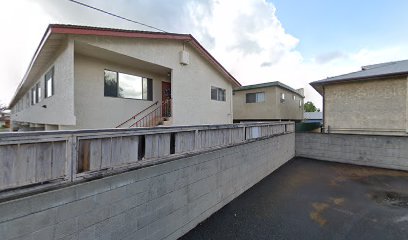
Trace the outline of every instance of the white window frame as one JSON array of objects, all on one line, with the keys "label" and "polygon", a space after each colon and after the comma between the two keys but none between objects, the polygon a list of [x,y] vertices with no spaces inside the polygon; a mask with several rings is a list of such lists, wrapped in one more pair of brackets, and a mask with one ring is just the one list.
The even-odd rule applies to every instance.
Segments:
[{"label": "white window frame", "polygon": [[[257,92],[253,93],[246,93],[246,97],[245,102],[247,103],[260,103],[265,102],[265,92]],[[253,102],[252,101],[248,101],[248,96],[252,94],[255,94],[255,101]]]},{"label": "white window frame", "polygon": [[36,88],[35,86],[30,90],[31,92],[31,105],[35,105],[37,102],[36,92]]},{"label": "white window frame", "polygon": [[[45,91],[44,98],[48,98],[54,95],[55,94],[54,87],[54,67],[52,67],[44,76],[44,87]],[[47,83],[51,82],[50,83],[50,84]]]},{"label": "white window frame", "polygon": [[283,103],[285,102],[285,93],[281,93],[280,96],[280,102]]},{"label": "white window frame", "polygon": [[[210,96],[211,100],[220,101],[221,101],[225,102],[226,100],[226,89],[221,88],[217,87],[211,86]],[[215,97],[213,94],[215,90]]]}]

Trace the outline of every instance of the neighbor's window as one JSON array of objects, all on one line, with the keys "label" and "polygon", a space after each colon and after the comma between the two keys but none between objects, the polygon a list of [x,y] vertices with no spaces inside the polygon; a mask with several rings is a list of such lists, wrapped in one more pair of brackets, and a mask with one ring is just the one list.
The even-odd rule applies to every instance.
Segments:
[{"label": "neighbor's window", "polygon": [[37,103],[37,98],[36,89],[34,86],[31,90],[31,104],[33,105]]},{"label": "neighbor's window", "polygon": [[299,100],[299,108],[303,107],[302,106],[302,100]]},{"label": "neighbor's window", "polygon": [[293,96],[293,100],[296,100],[296,96],[294,94]]},{"label": "neighbor's window", "polygon": [[116,72],[115,71],[105,70],[104,73],[104,96],[116,97],[136,99],[147,100],[152,100],[152,79],[150,79],[133,75]]},{"label": "neighbor's window", "polygon": [[255,103],[264,102],[265,100],[265,93],[263,92],[259,92],[257,93],[247,93],[246,96],[246,103]]},{"label": "neighbor's window", "polygon": [[52,97],[50,96],[54,95],[54,68],[53,66],[45,75],[45,98]]},{"label": "neighbor's window", "polygon": [[226,101],[226,90],[221,88],[211,86],[211,98],[212,100],[221,101]]},{"label": "neighbor's window", "polygon": [[281,93],[281,98],[280,99],[281,103],[285,102],[285,94],[283,93]]}]

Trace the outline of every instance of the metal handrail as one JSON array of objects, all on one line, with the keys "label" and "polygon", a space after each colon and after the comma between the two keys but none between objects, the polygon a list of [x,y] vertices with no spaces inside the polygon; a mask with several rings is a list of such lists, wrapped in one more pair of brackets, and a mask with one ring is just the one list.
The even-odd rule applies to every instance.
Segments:
[{"label": "metal handrail", "polygon": [[163,101],[161,105],[150,112],[147,115],[140,119],[130,126],[130,128],[135,127],[148,127],[155,126],[157,125],[159,121],[163,120],[164,117],[171,117],[171,99],[166,99],[168,100]]},{"label": "metal handrail", "polygon": [[153,106],[158,104],[158,101],[156,101],[156,102],[144,109],[133,116],[124,122],[118,125],[116,128],[118,128],[122,126],[127,123],[133,119],[134,119],[142,113],[145,112],[145,111]]}]

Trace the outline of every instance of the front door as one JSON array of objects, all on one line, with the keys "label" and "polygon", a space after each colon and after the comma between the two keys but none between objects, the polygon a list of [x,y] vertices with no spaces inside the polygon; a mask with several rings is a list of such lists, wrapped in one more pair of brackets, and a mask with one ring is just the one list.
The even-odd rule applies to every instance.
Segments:
[{"label": "front door", "polygon": [[170,117],[171,115],[171,100],[170,102],[171,96],[171,83],[169,82],[162,82],[162,115],[165,117]]}]

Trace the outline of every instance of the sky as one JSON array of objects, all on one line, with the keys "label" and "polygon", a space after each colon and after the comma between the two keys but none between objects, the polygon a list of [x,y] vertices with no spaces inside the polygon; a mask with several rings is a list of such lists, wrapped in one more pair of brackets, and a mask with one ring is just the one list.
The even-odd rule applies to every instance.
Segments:
[{"label": "sky", "polygon": [[[192,34],[241,84],[246,85],[274,81],[280,81],[294,88],[305,88],[306,101],[313,101],[317,107],[321,108],[322,98],[308,83],[341,74],[360,70],[361,66],[377,63],[408,59],[408,13],[408,0],[341,0],[310,0],[306,1],[292,0],[129,0],[78,0],[83,2],[125,17],[171,32]],[[13,96],[49,23],[73,24],[141,30],[153,30],[142,26],[124,21],[83,7],[66,0],[15,0],[2,2],[0,49],[0,103],[8,104]]]}]

